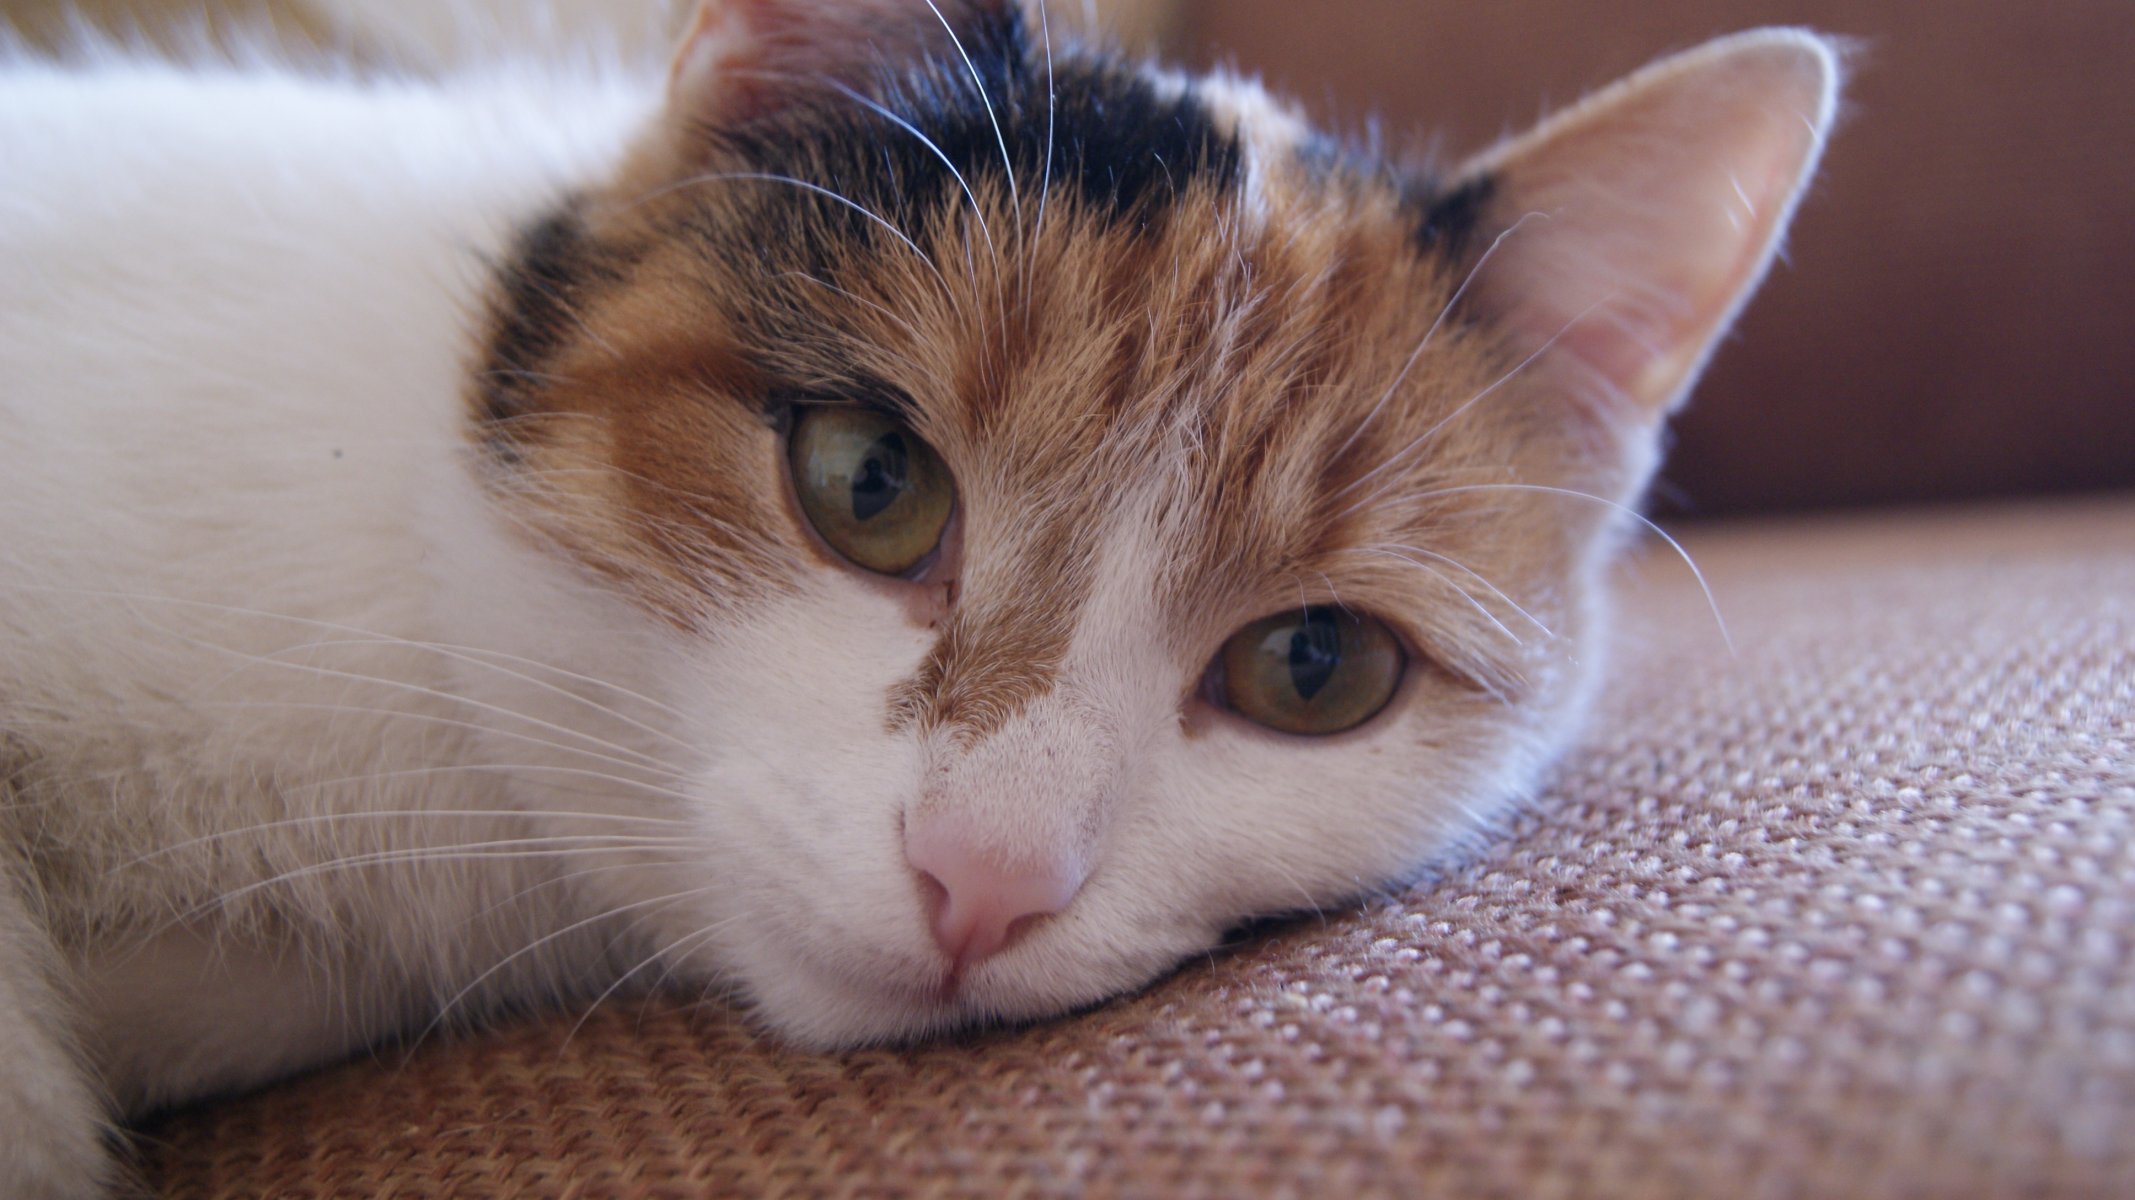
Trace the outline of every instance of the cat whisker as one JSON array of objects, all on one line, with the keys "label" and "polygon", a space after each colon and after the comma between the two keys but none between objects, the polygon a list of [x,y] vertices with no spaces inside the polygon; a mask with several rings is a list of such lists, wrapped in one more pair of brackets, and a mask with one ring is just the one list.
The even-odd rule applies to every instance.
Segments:
[{"label": "cat whisker", "polygon": [[[773,276],[776,280],[800,280],[859,305],[900,327],[916,346],[928,341],[915,325],[887,307],[804,271],[785,271]],[[878,342],[865,342],[865,348],[899,363],[918,378],[933,378],[933,370],[918,363],[918,359],[889,348]]]},{"label": "cat whisker", "polygon": [[1028,242],[1023,236],[1020,194],[1014,164],[1008,149],[995,104],[985,88],[981,75],[953,26],[934,0],[922,0],[940,22],[970,74],[977,93],[986,110],[996,136],[1010,192],[1010,201],[1017,225],[1019,242],[1027,248]]},{"label": "cat whisker", "polygon": [[1042,240],[1053,169],[1057,104],[1053,40],[1050,32],[1049,7],[1045,0],[1037,0],[1036,7],[1041,19],[1041,39],[1045,53],[1047,101],[1047,134],[1042,178],[1035,224],[1034,240]]},{"label": "cat whisker", "polygon": [[1460,571],[1483,585],[1493,595],[1552,641],[1557,636],[1550,628],[1491,581],[1465,564],[1446,555],[1410,545],[1378,544],[1362,550],[1394,552],[1398,554],[1419,554]]},{"label": "cat whisker", "polygon": [[[483,660],[493,658],[515,665],[545,671],[570,681],[602,689],[679,720],[687,720],[687,714],[640,693],[602,679],[497,650],[399,638],[374,637],[310,643],[320,647],[374,645],[397,645],[429,651],[468,665],[484,668],[533,685],[560,696],[592,707],[597,713],[622,719],[624,715],[610,707],[600,705],[567,690]],[[658,734],[655,729],[640,729],[644,732]]]},{"label": "cat whisker", "polygon": [[950,173],[963,192],[985,239],[998,270],[1000,258],[983,211],[967,179],[938,144],[918,128],[885,106],[855,90],[838,80],[832,78],[825,80],[833,89],[893,124],[916,139],[937,158]]},{"label": "cat whisker", "polygon": [[1424,571],[1450,588],[1471,606],[1495,628],[1516,645],[1524,646],[1525,642],[1473,595],[1429,564],[1395,551],[1386,549],[1371,548],[1351,551],[1361,555],[1394,559]]},{"label": "cat whisker", "polygon": [[[997,330],[1003,358],[1007,356],[1007,307],[1005,273],[996,254],[994,258],[992,276],[995,294]],[[973,303],[980,301],[980,287],[979,272],[967,228],[962,235],[968,278],[971,284]],[[989,391],[994,385],[993,362],[981,360],[980,368]]]},{"label": "cat whisker", "polygon": [[[896,324],[917,344],[925,340],[916,327],[907,320],[881,304],[866,299],[806,272],[788,271],[775,278],[782,279],[792,278],[814,285],[862,306]],[[877,345],[870,348],[897,358],[918,375],[929,375],[915,360]]]},{"label": "cat whisker", "polygon": [[651,986],[654,991],[663,986],[677,964],[673,955],[688,945],[701,943],[742,918],[730,917],[699,929],[674,940],[648,954],[626,971],[621,972],[613,982],[584,1006],[584,1010],[563,1039],[559,1052],[568,1045],[600,1006],[617,993],[632,978],[645,969],[666,960],[666,967]]},{"label": "cat whisker", "polygon": [[484,762],[449,764],[431,767],[402,769],[307,782],[288,786],[285,791],[296,793],[346,785],[431,777],[458,772],[477,774],[525,774],[590,780],[631,788],[641,793],[685,803],[694,803],[696,798],[682,791],[596,770],[544,764],[505,764]]},{"label": "cat whisker", "polygon": [[[267,655],[254,655],[166,629],[169,636],[265,667],[306,672],[320,677],[381,686],[518,721],[624,755],[662,773],[672,773],[667,765],[647,754],[621,744],[500,705],[393,678],[290,661]],[[242,667],[196,688],[196,692],[207,692],[243,672]],[[688,742],[642,725],[645,732],[654,733],[688,750]],[[298,646],[289,650],[302,650],[308,647]]]},{"label": "cat whisker", "polygon": [[665,828],[689,829],[691,823],[675,819],[633,815],[549,810],[533,813],[511,810],[473,809],[404,809],[318,814],[260,823],[223,831],[170,844],[121,864],[122,868],[141,865],[191,848],[277,831],[355,821],[401,821],[431,819],[460,821],[489,819],[528,822],[538,819],[561,819],[603,821],[632,826],[646,825]]},{"label": "cat whisker", "polygon": [[[1395,466],[1430,442],[1452,422],[1504,387],[1552,350],[1570,330],[1597,310],[1614,301],[1615,295],[1603,298],[1572,318],[1550,338],[1518,364],[1435,423],[1421,435],[1373,469],[1334,493],[1331,499],[1339,500],[1365,483]],[[1386,485],[1337,514],[1337,520],[1346,518],[1381,498],[1391,485]]]},{"label": "cat whisker", "polygon": [[1327,917],[1325,908],[1304,885],[1294,872],[1271,856],[1267,861],[1266,865],[1276,872],[1296,892],[1303,901],[1305,906],[1318,920],[1325,921]]},{"label": "cat whisker", "polygon": [[[567,377],[554,374],[515,368],[491,367],[477,373],[484,378],[509,379],[535,383],[551,386],[568,385],[575,382]],[[523,414],[518,416],[498,418],[489,423],[495,425],[500,425],[513,420],[525,420],[534,414]]]},{"label": "cat whisker", "polygon": [[1020,294],[1023,298],[1021,313],[1026,331],[1034,314],[1031,299],[1036,294],[1032,280],[1037,267],[1037,247],[1042,243],[1052,183],[1054,154],[1056,143],[1057,95],[1048,7],[1045,0],[1036,0],[1035,6],[1041,21],[1041,43],[1044,51],[1046,72],[1046,134],[1034,226],[1021,261]]},{"label": "cat whisker", "polygon": [[1429,490],[1408,499],[1415,500],[1482,491],[1517,491],[1561,496],[1599,504],[1631,519],[1658,536],[1685,565],[1700,589],[1723,643],[1731,656],[1738,652],[1707,578],[1694,559],[1678,540],[1650,518],[1627,505],[1607,498],[1572,489],[1536,484],[1510,483],[1485,483],[1469,485],[1458,485]]},{"label": "cat whisker", "polygon": [[[627,362],[625,354],[580,314],[570,298],[560,293],[546,280],[523,273],[518,277],[523,284],[549,301],[561,315],[571,322],[588,341],[599,348],[614,362]],[[502,270],[501,264],[492,261],[489,265],[493,273]]]},{"label": "cat whisker", "polygon": [[1332,458],[1340,460],[1376,421],[1401,387],[1408,379],[1428,348],[1481,272],[1495,256],[1502,245],[1533,219],[1546,218],[1546,214],[1530,211],[1497,236],[1477,261],[1444,305],[1394,380]]},{"label": "cat whisker", "polygon": [[703,947],[711,938],[740,921],[740,916],[715,921],[670,942],[661,955],[669,961],[652,986],[655,990],[663,987],[690,954]]},{"label": "cat whisker", "polygon": [[[56,587],[32,584],[7,585],[21,590],[187,608],[308,627],[328,633],[349,635],[349,645],[366,644],[400,646],[432,653],[448,659],[502,674],[587,706],[649,734],[670,739],[685,750],[693,747],[655,728],[636,723],[618,711],[563,688],[499,666],[490,659],[551,673],[563,679],[595,687],[647,706],[660,714],[686,721],[687,714],[643,694],[605,680],[502,651],[398,636],[367,628],[272,611],[177,597],[99,589]],[[227,649],[208,643],[208,649]],[[316,645],[340,644],[319,641]]]},{"label": "cat whisker", "polygon": [[538,892],[548,888],[566,885],[574,881],[595,875],[619,871],[641,871],[644,864],[634,862],[606,864],[553,874],[488,905],[477,915],[477,919],[488,917]]},{"label": "cat whisker", "polygon": [[677,782],[684,781],[688,776],[668,768],[648,756],[624,758],[536,736],[430,714],[391,709],[338,704],[286,701],[207,701],[199,703],[202,708],[275,711],[280,710],[315,711],[411,720],[439,727],[465,730],[488,736],[500,737],[544,748],[556,750],[626,769],[649,770],[655,775]]},{"label": "cat whisker", "polygon": [[639,198],[632,208],[676,191],[705,184],[725,182],[760,182],[791,186],[847,207],[887,232],[920,259],[935,277],[946,295],[955,295],[938,265],[908,234],[882,215],[832,189],[787,175],[764,172],[721,172],[696,175],[654,190]]},{"label": "cat whisker", "polygon": [[[800,75],[790,72],[763,70],[733,71],[744,78],[800,85],[808,87],[823,86],[861,105],[915,137],[940,160],[959,184],[979,225],[998,273],[1000,257],[983,211],[968,181],[937,143],[913,125],[882,104],[853,89],[831,75]],[[972,296],[976,298],[978,290],[976,266],[967,263],[967,275],[972,284]],[[884,155],[887,174],[895,174],[886,149]]]},{"label": "cat whisker", "polygon": [[[373,851],[316,862],[249,883],[213,897],[175,915],[163,929],[181,928],[251,895],[319,876],[372,867],[422,865],[472,862],[527,861],[580,857],[604,852],[643,851],[670,848],[680,852],[694,845],[687,839],[613,839],[591,836],[557,836]],[[560,843],[575,843],[561,848],[548,848]]]},{"label": "cat whisker", "polygon": [[483,971],[439,1005],[438,1015],[417,1034],[415,1040],[423,1040],[432,1034],[466,998],[513,963],[549,944],[591,926],[611,921],[626,913],[665,904],[673,904],[715,891],[717,885],[708,885],[608,908],[549,932],[514,951]]}]

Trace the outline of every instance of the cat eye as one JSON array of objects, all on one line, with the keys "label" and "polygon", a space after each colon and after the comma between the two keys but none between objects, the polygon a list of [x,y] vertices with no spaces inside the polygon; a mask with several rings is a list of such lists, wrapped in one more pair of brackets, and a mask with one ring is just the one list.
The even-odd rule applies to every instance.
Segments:
[{"label": "cat eye", "polygon": [[1309,736],[1330,735],[1358,727],[1379,713],[1391,701],[1405,670],[1405,655],[1397,638],[1382,622],[1335,607],[1321,605],[1255,622],[1231,638],[1218,656],[1221,703],[1247,719],[1279,732]]},{"label": "cat eye", "polygon": [[955,487],[949,471],[932,449],[895,418],[867,408],[823,406],[798,409],[789,445],[791,472],[799,504],[810,523],[833,550],[864,570],[892,576],[904,575],[923,563],[938,547],[955,508]]}]

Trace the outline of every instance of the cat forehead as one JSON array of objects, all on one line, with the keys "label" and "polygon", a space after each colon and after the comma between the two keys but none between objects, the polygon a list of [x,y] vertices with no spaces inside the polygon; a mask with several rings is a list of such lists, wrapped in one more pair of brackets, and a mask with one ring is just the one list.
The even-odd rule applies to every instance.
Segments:
[{"label": "cat forehead", "polygon": [[[1395,617],[1431,610],[1405,548],[1472,527],[1467,499],[1419,500],[1437,486],[1501,467],[1518,440],[1489,433],[1498,422],[1444,422],[1499,364],[1486,336],[1449,308],[1483,188],[1438,191],[1319,135],[1255,84],[1225,77],[1193,79],[1072,53],[1045,63],[1007,37],[967,42],[972,55],[901,68],[868,92],[847,88],[737,129],[707,133],[698,160],[659,179],[629,172],[611,193],[586,196],[524,238],[495,310],[477,407],[493,442],[526,451],[568,426],[541,417],[594,415],[610,432],[591,456],[648,484],[621,488],[666,531],[688,527],[692,514],[645,499],[646,490],[707,495],[749,473],[714,437],[730,438],[793,403],[866,403],[902,415],[954,468],[962,503],[969,643],[1032,641],[1008,627],[1043,625],[1057,644],[1111,537],[1132,539],[1188,656],[1223,626],[1299,600],[1339,600]],[[762,551],[717,584],[727,589],[779,576],[778,554]],[[1052,616],[1003,600],[989,619],[988,595],[1042,597]],[[692,570],[728,557],[725,546],[680,554]],[[556,379],[582,382],[578,400],[557,396]]]},{"label": "cat forehead", "polygon": [[[1314,438],[1346,420],[1348,457],[1362,460],[1403,430],[1377,410],[1443,372],[1414,370],[1423,331],[1442,324],[1486,185],[1441,192],[1319,134],[1256,84],[1220,75],[1196,79],[1101,58],[1066,56],[1040,64],[1007,41],[890,76],[874,94],[843,93],[720,137],[727,158],[681,185],[703,193],[671,207],[665,238],[683,278],[719,298],[719,334],[754,371],[757,391],[776,400],[854,400],[894,408],[961,460],[989,464],[980,483],[1024,486],[1067,474],[1062,464],[1129,466],[1180,447],[1216,448],[1266,477],[1293,458],[1326,451]],[[1438,339],[1434,361],[1464,344],[1457,327]]]},{"label": "cat forehead", "polygon": [[[856,247],[852,233],[908,232],[965,201],[992,250],[1059,208],[1079,227],[1149,229],[1180,215],[1211,215],[1248,227],[1280,217],[1281,200],[1326,191],[1343,199],[1353,217],[1379,214],[1405,230],[1420,251],[1457,249],[1472,230],[1486,191],[1473,184],[1447,191],[1361,147],[1323,134],[1257,82],[1221,70],[1199,77],[1106,54],[1031,45],[1015,5],[959,36],[945,31],[933,54],[883,64],[874,86],[862,91],[833,80],[764,116],[702,128],[699,153],[717,164],[694,177],[704,185],[744,183],[774,190],[799,185],[823,189],[814,198],[843,207],[830,222],[789,196],[764,202],[762,231],[787,248],[805,247],[836,263]],[[1003,203],[1037,210],[1013,215],[1014,228],[990,228]],[[673,185],[654,178],[647,185],[662,193]]]}]

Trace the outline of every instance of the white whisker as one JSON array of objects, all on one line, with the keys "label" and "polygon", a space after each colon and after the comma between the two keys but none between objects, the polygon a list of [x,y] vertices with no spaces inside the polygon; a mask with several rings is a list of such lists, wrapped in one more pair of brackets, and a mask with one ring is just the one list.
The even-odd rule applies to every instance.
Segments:
[{"label": "white whisker", "polygon": [[1013,162],[1008,149],[996,107],[987,92],[979,72],[954,28],[934,0],[923,0],[940,22],[967,68],[994,130],[1007,177],[1011,204],[1017,224],[1019,244],[1028,245],[1022,234],[1022,215],[1018,183]]},{"label": "white whisker", "polygon": [[934,275],[946,295],[954,295],[939,267],[908,234],[880,214],[829,188],[787,175],[759,172],[722,172],[693,176],[652,191],[636,201],[642,204],[672,192],[709,183],[728,182],[757,182],[781,184],[795,187],[845,206],[877,225],[899,241],[923,262]]},{"label": "white whisker", "polygon": [[[548,672],[569,681],[599,688],[677,719],[687,719],[687,713],[612,682],[531,659],[487,648],[452,645],[434,642],[378,636],[309,643],[317,647],[372,645],[400,645],[435,653],[452,660],[483,668],[542,688],[552,694],[587,705],[599,713],[627,721],[623,714],[612,708],[598,704],[569,690],[483,660],[492,658],[516,665]],[[657,729],[633,725],[642,732],[663,736]]]},{"label": "white whisker", "polygon": [[430,714],[390,709],[339,704],[285,701],[208,701],[200,703],[201,708],[232,709],[319,711],[418,721],[430,725],[464,730],[556,750],[627,769],[649,770],[655,775],[677,782],[687,779],[684,774],[667,768],[647,756],[624,758],[527,734]]},{"label": "white whisker", "polygon": [[[523,722],[547,731],[582,740],[592,745],[627,755],[656,770],[668,772],[666,764],[630,747],[500,705],[394,678],[288,661],[269,655],[254,655],[166,629],[168,635],[198,646],[215,650],[260,666],[308,672],[320,677],[381,686]],[[241,672],[241,668],[195,689],[202,692],[211,689]],[[661,734],[678,746],[690,748],[687,743],[671,735]],[[298,646],[289,650],[302,650],[308,647]]]},{"label": "white whisker", "polygon": [[606,864],[550,875],[486,906],[476,917],[487,918],[543,889],[565,885],[577,880],[599,874],[625,870],[634,871],[643,871],[644,864],[636,862]]},{"label": "white whisker", "polygon": [[314,863],[270,876],[222,893],[175,916],[173,927],[180,926],[250,895],[321,875],[381,866],[515,860],[524,861],[578,857],[609,851],[686,850],[696,844],[687,838],[624,837],[559,835],[555,836],[372,851]]},{"label": "white whisker", "polygon": [[639,962],[623,972],[588,1004],[563,1040],[562,1046],[567,1046],[598,1008],[640,972],[664,959],[669,959],[667,966],[652,986],[655,990],[663,985],[673,970],[676,960],[669,957],[688,944],[701,942],[742,918],[731,917],[699,929],[681,938],[673,940],[642,958]]},{"label": "white whisker", "polygon": [[1050,31],[1049,10],[1046,0],[1037,0],[1037,7],[1041,20],[1041,37],[1045,54],[1047,98],[1047,138],[1034,238],[1042,239],[1043,230],[1051,184],[1055,146],[1055,125],[1057,113],[1057,93],[1055,75],[1053,42]]},{"label": "white whisker", "polygon": [[1481,491],[1509,490],[1555,495],[1578,499],[1602,505],[1624,515],[1641,524],[1660,538],[1686,565],[1703,594],[1723,642],[1732,657],[1737,650],[1712,590],[1702,570],[1681,543],[1658,524],[1633,508],[1613,500],[1572,489],[1534,484],[1509,483],[1467,484],[1429,490],[1411,499],[1419,499]]},{"label": "white whisker", "polygon": [[626,825],[648,825],[665,828],[691,828],[690,823],[676,819],[631,815],[549,810],[536,813],[513,810],[474,809],[403,809],[321,814],[271,821],[219,832],[167,845],[122,865],[130,867],[190,848],[223,840],[300,827],[349,821],[399,821],[425,818],[451,820],[509,819],[513,820],[560,819],[603,821]]},{"label": "white whisker", "polygon": [[1391,550],[1371,548],[1351,551],[1358,554],[1395,559],[1424,571],[1449,587],[1486,619],[1490,624],[1515,644],[1525,646],[1524,641],[1473,595],[1432,566],[1409,556]]},{"label": "white whisker", "polygon": [[[794,278],[823,289],[850,301],[863,306],[897,325],[916,342],[924,340],[916,327],[903,317],[885,306],[830,283],[806,272],[788,271],[777,278]],[[916,369],[917,364],[906,357],[905,362]]]},{"label": "white whisker", "polygon": [[1034,231],[1026,246],[1023,262],[1022,294],[1025,298],[1024,316],[1027,327],[1032,311],[1029,299],[1033,294],[1031,279],[1036,266],[1035,247],[1042,243],[1051,187],[1056,140],[1057,96],[1053,43],[1050,31],[1049,12],[1046,0],[1036,0],[1036,7],[1041,20],[1041,41],[1044,49],[1046,73],[1046,139]]},{"label": "white whisker", "polygon": [[[98,589],[45,587],[41,584],[9,584],[19,590],[164,605],[285,623],[350,636],[345,639],[316,641],[308,646],[367,645],[400,646],[423,651],[519,680],[590,708],[645,733],[668,740],[681,749],[694,750],[692,745],[656,728],[635,721],[615,709],[561,687],[487,661],[493,659],[551,673],[565,679],[603,689],[682,721],[688,719],[683,712],[621,685],[501,651],[405,638],[366,628],[270,611],[176,597]],[[211,643],[192,639],[197,645],[238,656],[258,658]]]},{"label": "white whisker", "polygon": [[696,798],[682,791],[591,769],[539,764],[507,764],[483,762],[452,764],[420,768],[410,768],[292,784],[286,790],[294,793],[352,784],[430,777],[454,773],[547,775],[591,780],[624,786],[646,794],[687,803],[694,803]]},{"label": "white whisker", "polygon": [[851,100],[862,105],[915,138],[931,152],[952,175],[965,196],[997,266],[999,257],[982,209],[969,182],[936,142],[915,126],[883,105],[834,79],[828,79],[829,85]]},{"label": "white whisker", "polygon": [[[743,919],[746,914],[714,922],[670,942],[661,955],[670,960],[652,986],[656,989],[663,987],[686,958],[713,936]],[[687,952],[682,952],[685,946],[691,947]]]},{"label": "white whisker", "polygon": [[[1335,492],[1331,498],[1337,500],[1399,463],[1428,443],[1454,421],[1515,379],[1554,348],[1569,331],[1588,316],[1616,298],[1612,295],[1602,299],[1571,319],[1550,338],[1518,364],[1435,423],[1422,434],[1367,473]],[[1347,517],[1378,500],[1388,489],[1384,486],[1337,514],[1338,519]]]},{"label": "white whisker", "polygon": [[416,1040],[427,1039],[463,1000],[484,983],[519,959],[558,939],[593,925],[612,920],[622,914],[662,904],[671,904],[716,890],[715,886],[705,886],[613,907],[571,923],[548,933],[506,956],[478,975],[441,1004],[437,1016],[417,1034]]},{"label": "white whisker", "polygon": [[1490,580],[1465,564],[1446,555],[1415,546],[1403,545],[1380,545],[1362,548],[1368,551],[1385,551],[1400,554],[1419,554],[1445,564],[1471,577],[1488,589],[1491,593],[1548,638],[1554,639],[1556,635],[1547,626]]},{"label": "white whisker", "polygon": [[1546,217],[1543,213],[1529,212],[1495,238],[1440,310],[1436,318],[1421,339],[1394,380],[1333,457],[1338,460],[1351,449],[1357,440],[1377,419],[1400,388],[1407,380],[1427,349],[1481,272],[1495,256],[1502,245],[1531,220]]}]

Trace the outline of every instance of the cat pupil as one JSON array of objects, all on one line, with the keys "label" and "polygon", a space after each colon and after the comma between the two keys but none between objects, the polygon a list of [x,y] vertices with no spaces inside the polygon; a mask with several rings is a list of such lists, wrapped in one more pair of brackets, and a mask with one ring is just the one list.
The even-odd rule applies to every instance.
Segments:
[{"label": "cat pupil", "polygon": [[1289,667],[1293,686],[1301,698],[1310,702],[1329,684],[1340,663],[1340,629],[1332,613],[1322,608],[1308,611],[1292,635],[1289,652]]},{"label": "cat pupil", "polygon": [[864,522],[878,516],[894,504],[908,486],[909,454],[901,434],[890,433],[877,440],[869,449],[852,483],[853,512],[856,519]]}]

